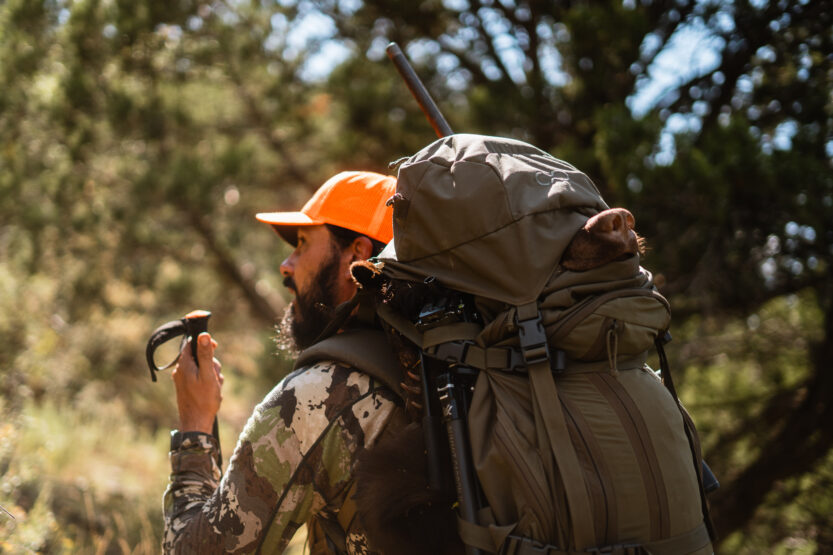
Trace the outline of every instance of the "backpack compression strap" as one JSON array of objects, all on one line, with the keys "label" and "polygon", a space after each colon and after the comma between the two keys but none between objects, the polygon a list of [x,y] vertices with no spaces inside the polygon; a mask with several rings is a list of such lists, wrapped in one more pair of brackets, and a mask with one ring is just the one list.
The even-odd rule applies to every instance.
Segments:
[{"label": "backpack compression strap", "polygon": [[557,464],[567,498],[575,545],[578,550],[591,548],[595,543],[595,534],[589,496],[575,449],[571,440],[551,370],[546,336],[537,303],[530,303],[517,307],[517,319],[520,347],[527,365],[531,389],[536,406],[536,421],[540,418],[550,443],[550,448]]}]

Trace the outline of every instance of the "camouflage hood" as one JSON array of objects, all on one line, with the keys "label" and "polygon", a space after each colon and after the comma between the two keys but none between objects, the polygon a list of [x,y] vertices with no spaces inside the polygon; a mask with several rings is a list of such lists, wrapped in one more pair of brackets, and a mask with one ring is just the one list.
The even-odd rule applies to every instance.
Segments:
[{"label": "camouflage hood", "polygon": [[437,140],[412,156],[400,167],[394,200],[393,239],[377,258],[383,263],[383,272],[396,279],[421,280],[433,275],[446,287],[516,305],[536,300],[559,262],[567,245],[589,217],[608,208],[596,187],[586,175],[570,165],[529,144],[511,139],[467,134],[457,134]]}]

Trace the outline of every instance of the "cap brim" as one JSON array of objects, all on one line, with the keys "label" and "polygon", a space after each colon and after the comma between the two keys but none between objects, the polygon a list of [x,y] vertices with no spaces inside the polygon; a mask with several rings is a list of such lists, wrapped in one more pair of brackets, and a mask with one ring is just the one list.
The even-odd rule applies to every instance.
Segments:
[{"label": "cap brim", "polygon": [[321,223],[311,219],[309,216],[301,212],[270,212],[268,213],[260,213],[256,214],[256,219],[262,222],[274,225],[301,226],[304,225],[318,225]]},{"label": "cap brim", "polygon": [[297,228],[303,226],[322,225],[322,222],[315,221],[305,214],[301,212],[272,212],[268,213],[260,213],[256,214],[256,220],[272,225],[275,231],[287,242],[293,246],[297,246]]}]

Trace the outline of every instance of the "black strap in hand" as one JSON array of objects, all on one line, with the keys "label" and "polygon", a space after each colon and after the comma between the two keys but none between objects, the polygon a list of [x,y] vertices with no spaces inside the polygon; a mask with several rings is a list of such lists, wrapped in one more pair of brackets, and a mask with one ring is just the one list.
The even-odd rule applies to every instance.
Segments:
[{"label": "black strap in hand", "polygon": [[157,382],[156,372],[169,368],[178,361],[179,356],[163,367],[158,367],[154,360],[154,352],[162,344],[176,337],[183,336],[183,341],[191,340],[191,350],[194,361],[198,365],[196,339],[200,333],[207,331],[207,323],[211,313],[203,310],[197,310],[191,312],[183,318],[163,324],[152,333],[146,348],[146,357],[152,380]]}]

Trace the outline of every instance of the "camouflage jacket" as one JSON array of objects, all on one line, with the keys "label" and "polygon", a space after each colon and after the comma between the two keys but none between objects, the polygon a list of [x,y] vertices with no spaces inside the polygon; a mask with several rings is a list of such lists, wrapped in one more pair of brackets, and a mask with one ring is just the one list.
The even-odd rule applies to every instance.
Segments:
[{"label": "camouflage jacket", "polygon": [[[374,442],[389,421],[395,405],[394,394],[366,374],[336,363],[323,362],[295,371],[276,386],[256,408],[241,434],[225,474],[221,476],[217,461],[217,446],[213,437],[206,434],[187,434],[180,447],[170,453],[172,472],[164,498],[165,529],[163,547],[164,553],[281,553],[299,527],[313,516],[334,522],[352,483],[352,470],[356,455]],[[366,536],[355,518],[346,531],[348,553],[367,553]]]}]

